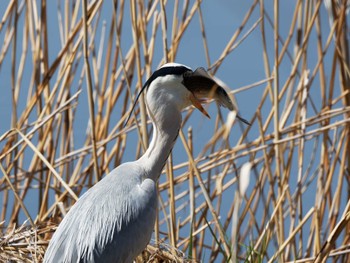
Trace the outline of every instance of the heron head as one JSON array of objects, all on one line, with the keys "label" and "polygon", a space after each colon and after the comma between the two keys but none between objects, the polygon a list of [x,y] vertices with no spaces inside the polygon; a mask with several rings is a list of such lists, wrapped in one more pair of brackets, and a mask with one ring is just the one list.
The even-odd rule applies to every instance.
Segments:
[{"label": "heron head", "polygon": [[234,109],[233,104],[226,91],[219,85],[215,81],[204,68],[198,68],[194,71],[187,66],[176,63],[167,63],[155,71],[143,86],[135,101],[136,102],[142,92],[147,88],[147,102],[150,107],[162,107],[170,104],[171,103],[175,104],[179,110],[191,105],[195,106],[199,110],[206,116],[210,116],[202,106],[202,103],[205,103],[212,99],[216,100],[220,105],[232,110]]}]

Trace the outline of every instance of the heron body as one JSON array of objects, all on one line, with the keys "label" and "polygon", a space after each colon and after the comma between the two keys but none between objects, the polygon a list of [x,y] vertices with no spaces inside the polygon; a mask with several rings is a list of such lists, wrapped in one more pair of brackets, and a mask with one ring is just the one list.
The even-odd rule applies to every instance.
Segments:
[{"label": "heron body", "polygon": [[152,234],[157,211],[157,200],[156,183],[176,140],[182,122],[181,111],[186,107],[193,105],[208,116],[200,103],[208,97],[216,99],[219,103],[233,110],[233,105],[226,92],[213,81],[209,75],[201,68],[194,71],[183,65],[170,62],[154,72],[145,84],[141,91],[147,89],[146,102],[149,115],[153,125],[153,136],[148,149],[138,160],[122,164],[87,191],[70,210],[60,224],[52,238],[44,258],[44,262],[131,262],[147,246]]}]

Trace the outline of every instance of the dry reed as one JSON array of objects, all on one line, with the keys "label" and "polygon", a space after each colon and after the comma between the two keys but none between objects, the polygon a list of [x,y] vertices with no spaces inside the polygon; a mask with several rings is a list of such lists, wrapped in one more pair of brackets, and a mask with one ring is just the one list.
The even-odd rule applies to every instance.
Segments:
[{"label": "dry reed", "polygon": [[[253,262],[350,262],[350,168],[350,95],[349,8],[347,1],[293,1],[288,30],[279,24],[285,19],[281,11],[285,3],[275,0],[272,5],[262,0],[250,1],[240,24],[223,46],[221,53],[215,58],[206,31],[209,16],[203,10],[204,1],[168,1],[164,0],[140,1],[58,1],[53,13],[46,1],[10,1],[0,11],[0,76],[8,86],[1,85],[12,109],[6,109],[0,104],[1,111],[11,112],[0,133],[0,190],[1,210],[0,261],[40,262],[52,234],[65,214],[83,192],[123,161],[139,157],[147,147],[151,132],[143,96],[128,123],[124,126],[136,94],[150,73],[162,63],[177,60],[186,32],[199,32],[203,46],[203,58],[212,74],[216,73],[237,49],[253,34],[258,35],[265,74],[264,78],[232,91],[232,96],[259,90],[260,97],[250,116],[251,127],[235,123],[220,110],[211,123],[214,132],[209,135],[208,142],[198,143],[197,135],[188,124],[196,122],[192,108],[184,111],[184,129],[180,134],[176,149],[169,159],[159,183],[160,204],[153,242],[136,261],[154,262],[235,262],[239,260]],[[239,184],[248,183],[237,174],[246,162],[251,163],[249,186],[238,194]],[[52,51],[52,41],[58,40],[59,51]],[[105,16],[106,5],[111,15]],[[310,59],[311,49],[316,55]],[[283,76],[287,64],[288,74]],[[186,156],[181,159],[176,154]]]}]

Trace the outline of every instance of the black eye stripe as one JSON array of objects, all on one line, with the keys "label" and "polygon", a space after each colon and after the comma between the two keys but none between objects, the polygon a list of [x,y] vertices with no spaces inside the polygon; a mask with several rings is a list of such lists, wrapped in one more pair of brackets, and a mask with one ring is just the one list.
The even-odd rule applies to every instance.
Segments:
[{"label": "black eye stripe", "polygon": [[182,75],[186,72],[189,71],[193,71],[188,68],[184,66],[170,66],[166,67],[163,67],[155,71],[148,80],[147,80],[142,89],[146,88],[147,87],[151,84],[151,82],[155,80],[156,78],[161,77],[168,75]]},{"label": "black eye stripe", "polygon": [[182,75],[186,72],[191,71],[192,73],[192,70],[184,66],[170,66],[166,67],[163,67],[155,71],[151,76],[146,82],[143,86],[138,95],[135,101],[136,102],[141,93],[145,90],[144,89],[148,88],[151,83],[156,79],[159,77],[162,77],[168,75]]},{"label": "black eye stripe", "polygon": [[162,77],[168,75],[182,75],[186,72],[191,71],[192,73],[192,70],[184,66],[166,66],[168,67],[163,67],[155,71],[151,76],[146,82],[138,94],[135,100],[131,111],[124,125],[125,126],[130,118],[133,111],[139,98],[142,93],[152,82],[153,81],[159,77]]}]

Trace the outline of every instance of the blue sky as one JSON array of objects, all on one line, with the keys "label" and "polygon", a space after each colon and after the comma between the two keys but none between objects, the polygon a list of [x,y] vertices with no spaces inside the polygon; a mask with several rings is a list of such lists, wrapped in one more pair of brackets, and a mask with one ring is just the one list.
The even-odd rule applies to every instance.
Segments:
[{"label": "blue sky", "polygon": [[[214,63],[221,55],[227,43],[238,29],[253,1],[239,1],[221,0],[219,1],[204,1],[201,5],[210,55],[210,62]],[[226,57],[216,76],[226,83],[232,90],[266,79],[264,66],[260,27],[258,26],[235,50]],[[182,40],[176,58],[176,62],[182,63],[194,68],[201,66],[207,68],[205,54],[201,34],[198,14],[196,14]],[[11,128],[12,103],[11,99],[11,48],[7,53],[0,67],[1,90],[0,103],[0,136]],[[183,129],[186,134],[188,127],[193,127],[195,153],[197,154],[202,150],[202,146],[210,139],[214,131],[215,117],[218,113],[215,104],[210,104],[207,110],[212,117],[210,121],[196,111]],[[57,15],[57,1],[48,1],[49,49],[49,64],[51,64],[62,48]],[[264,84],[235,95],[241,116],[249,120],[256,111],[266,84]],[[77,108],[75,127],[76,131],[75,140],[77,149],[83,145],[89,119],[85,81],[83,81],[82,90]],[[19,117],[26,105],[32,70],[31,55],[32,46],[28,46],[28,55],[21,85],[17,116]],[[283,40],[287,39],[296,1],[280,1],[280,16],[279,31]],[[130,21],[128,1],[126,1],[125,14],[121,44],[124,56],[133,42]],[[314,28],[310,37],[307,56],[307,66],[312,74],[317,61],[316,31]],[[269,55],[271,70],[274,62],[274,53],[273,30],[265,18],[267,50]],[[321,110],[319,79],[317,76],[310,90],[310,94],[317,111]],[[322,41],[324,46],[330,30],[327,12],[322,4],[321,15]],[[163,55],[161,31],[159,27],[156,42],[156,49],[153,62],[153,70],[158,66]],[[291,71],[291,63],[286,57],[281,63],[279,70],[280,75],[279,84],[283,86]],[[131,161],[135,159],[135,149],[138,136],[135,134],[128,139],[128,146],[123,161]],[[17,47],[18,52],[15,70],[18,69],[23,40],[24,14],[20,18],[17,36],[18,40]],[[106,22],[106,32],[108,32],[111,19],[111,1],[104,1],[102,8],[100,20]],[[259,8],[255,8],[247,24],[238,38],[239,41],[260,18]],[[173,151],[175,164],[188,160],[181,143],[177,142]],[[325,68],[327,83],[329,82],[331,62],[334,54],[330,52],[325,55]],[[240,126],[235,125],[230,136],[230,142],[233,147],[242,133]],[[168,38],[171,34],[173,1],[169,1],[166,9],[168,13]],[[306,192],[305,211],[314,204],[314,192]],[[265,1],[265,11],[273,20],[273,1]],[[254,122],[252,131],[248,135],[249,140],[254,140],[259,136],[258,127]],[[0,49],[4,42],[8,24],[5,24],[0,32]],[[99,45],[100,38],[103,27],[100,22],[96,32],[95,45]],[[314,141],[310,140],[307,144],[305,158],[310,158]],[[0,19],[4,14],[8,3],[0,0]],[[76,91],[80,85],[78,75],[73,81],[72,92]],[[271,109],[271,101],[261,109],[264,117]],[[294,35],[288,50],[292,56],[295,39]],[[37,116],[35,111],[29,116],[29,122],[34,122]],[[312,108],[308,107],[307,116],[312,116],[316,114]],[[238,166],[249,159],[245,158],[237,158]],[[228,112],[226,109],[220,109],[225,121]],[[78,66],[77,75],[81,74],[82,65],[82,58]],[[296,180],[290,179],[291,188],[296,188]],[[25,158],[30,160],[32,156],[29,149]],[[253,178],[248,193],[255,187]],[[50,83],[54,83],[58,75],[54,74]],[[281,104],[281,112],[284,107],[285,96]],[[272,122],[267,131],[273,132]],[[340,92],[337,88],[334,97],[339,96]],[[28,207],[32,206],[30,200],[26,200]],[[231,191],[226,200],[230,202]],[[0,142],[0,148],[4,147],[4,142]],[[32,214],[38,214],[35,207]],[[311,167],[311,173],[315,171],[315,167]],[[131,87],[135,89],[135,80]],[[183,7],[181,0],[179,10]],[[164,176],[160,181],[165,181]],[[194,1],[190,1],[191,7]],[[330,49],[334,46],[332,42]],[[120,110],[116,108],[116,113]],[[114,146],[110,144],[108,148]]]}]

